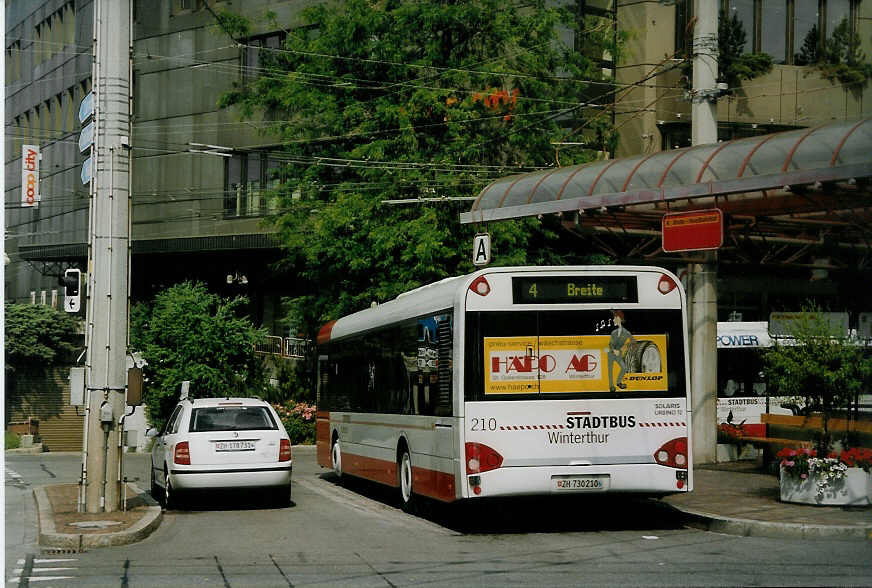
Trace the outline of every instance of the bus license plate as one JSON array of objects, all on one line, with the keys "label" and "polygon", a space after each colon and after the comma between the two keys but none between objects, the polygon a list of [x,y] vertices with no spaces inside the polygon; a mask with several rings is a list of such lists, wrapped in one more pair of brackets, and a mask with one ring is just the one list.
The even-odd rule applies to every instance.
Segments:
[{"label": "bus license plate", "polygon": [[221,441],[215,442],[215,452],[241,451],[251,451],[255,450],[255,441],[246,440],[244,441]]},{"label": "bus license plate", "polygon": [[595,492],[608,490],[610,480],[608,475],[593,475],[573,476],[552,476],[552,491],[557,492]]}]

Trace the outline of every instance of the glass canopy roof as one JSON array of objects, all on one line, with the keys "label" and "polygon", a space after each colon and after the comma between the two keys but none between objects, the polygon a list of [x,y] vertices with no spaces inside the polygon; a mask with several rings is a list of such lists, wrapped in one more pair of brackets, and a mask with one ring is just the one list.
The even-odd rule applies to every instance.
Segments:
[{"label": "glass canopy roof", "polygon": [[469,212],[461,214],[461,222],[470,223],[584,209],[629,205],[750,192],[824,182],[836,182],[872,176],[872,118],[850,121],[835,121],[821,126],[660,152],[621,159],[601,161],[501,178],[483,189]]}]

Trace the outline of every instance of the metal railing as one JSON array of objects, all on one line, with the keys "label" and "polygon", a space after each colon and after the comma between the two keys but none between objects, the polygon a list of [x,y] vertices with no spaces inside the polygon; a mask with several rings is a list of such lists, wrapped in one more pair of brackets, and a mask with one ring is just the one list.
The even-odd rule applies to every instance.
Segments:
[{"label": "metal railing", "polygon": [[263,342],[255,345],[255,352],[265,354],[275,355],[288,358],[298,359],[302,359],[306,357],[311,347],[311,340],[307,339],[291,337],[268,336]]}]

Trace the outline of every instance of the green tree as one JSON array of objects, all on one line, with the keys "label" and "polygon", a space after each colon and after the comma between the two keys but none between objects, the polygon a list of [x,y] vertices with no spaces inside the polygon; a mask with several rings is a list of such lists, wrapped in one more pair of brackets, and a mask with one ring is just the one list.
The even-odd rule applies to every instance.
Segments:
[{"label": "green tree", "polygon": [[5,403],[7,414],[23,402],[26,390],[19,390],[17,383],[22,376],[38,377],[47,373],[51,368],[74,361],[77,353],[83,348],[83,338],[81,334],[80,320],[75,316],[44,305],[17,304],[6,302],[4,326],[5,332]]},{"label": "green tree", "polygon": [[811,27],[806,35],[799,53],[794,54],[794,63],[797,65],[808,65],[817,64],[820,59],[820,46],[819,31],[816,24]]},{"label": "green tree", "polygon": [[42,371],[55,365],[69,361],[73,353],[82,348],[79,319],[74,316],[44,305],[17,304],[5,302],[5,370],[7,375],[22,372]]},{"label": "green tree", "polygon": [[[284,268],[295,274],[291,311],[308,332],[325,320],[384,301],[421,284],[471,270],[471,240],[476,228],[459,226],[458,214],[471,204],[455,198],[472,197],[495,178],[555,164],[552,142],[564,140],[582,121],[582,97],[592,79],[596,94],[609,91],[596,56],[617,52],[611,27],[540,0],[519,6],[495,0],[476,0],[468,2],[347,0],[337,4],[312,6],[303,12],[303,26],[289,32],[281,50],[261,51],[259,77],[223,97],[222,105],[236,105],[243,117],[270,120],[269,131],[283,139],[281,184],[273,196],[280,213],[271,219],[287,252]],[[556,228],[545,228],[536,219],[491,224],[494,256],[500,265],[577,261],[577,253],[561,246]],[[607,115],[584,123],[605,141],[610,137]],[[558,40],[558,24],[574,30],[576,42],[570,48]],[[245,23],[221,16],[233,34],[244,34]],[[561,151],[561,165],[593,157],[580,149],[574,159]],[[385,200],[406,200],[415,204],[389,205]]]},{"label": "green tree", "polygon": [[805,307],[800,315],[790,323],[788,338],[775,339],[775,344],[763,354],[764,370],[772,394],[788,396],[795,404],[804,406],[807,413],[816,412],[822,414],[822,432],[818,440],[818,454],[826,455],[832,440],[828,426],[829,419],[836,411],[846,409],[864,387],[868,385],[872,376],[872,359],[866,355],[862,346],[830,324],[817,306],[811,305]]},{"label": "green tree", "polygon": [[866,86],[872,76],[872,67],[861,48],[861,42],[859,34],[853,30],[848,19],[843,19],[834,29],[831,36],[824,42],[823,49],[817,64],[825,78],[832,82],[837,82],[843,84],[846,90],[858,95]]},{"label": "green tree", "polygon": [[742,81],[752,79],[771,71],[773,63],[772,57],[765,53],[745,52],[747,36],[742,23],[735,14],[728,16],[721,10],[719,21],[718,40],[718,79],[726,83],[730,91],[738,88]]},{"label": "green tree", "polygon": [[144,394],[151,424],[161,428],[178,399],[181,381],[191,381],[191,397],[240,396],[265,396],[267,382],[263,363],[255,352],[255,346],[265,335],[263,331],[256,329],[245,315],[245,298],[226,299],[209,292],[203,284],[186,282],[173,286],[158,294],[152,303],[138,303],[131,311],[130,341],[132,349],[140,351],[147,362],[144,372],[147,379]]}]

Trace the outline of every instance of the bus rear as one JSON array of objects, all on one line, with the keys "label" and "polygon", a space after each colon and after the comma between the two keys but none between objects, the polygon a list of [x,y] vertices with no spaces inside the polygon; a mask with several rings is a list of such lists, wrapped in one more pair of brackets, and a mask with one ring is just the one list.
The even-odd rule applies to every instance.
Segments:
[{"label": "bus rear", "polygon": [[684,294],[675,275],[659,268],[602,266],[591,268],[498,269],[474,276],[465,295],[462,329],[463,434],[458,452],[463,459],[461,493],[464,498],[539,494],[621,492],[661,495],[692,490],[689,378]]}]

